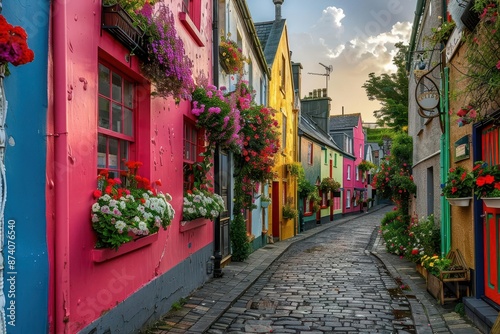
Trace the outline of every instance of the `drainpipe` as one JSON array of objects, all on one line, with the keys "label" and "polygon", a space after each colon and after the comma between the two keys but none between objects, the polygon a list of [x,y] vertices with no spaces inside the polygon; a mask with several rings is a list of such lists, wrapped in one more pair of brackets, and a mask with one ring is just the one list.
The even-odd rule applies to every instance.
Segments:
[{"label": "drainpipe", "polygon": [[[445,127],[444,133],[441,137],[441,153],[440,157],[441,167],[440,176],[441,174],[441,184],[445,183],[448,175],[448,171],[450,167],[450,149],[449,144],[450,140],[449,113],[448,115],[449,105],[449,68],[445,66],[442,73],[441,88],[441,111]],[[446,256],[451,248],[451,232],[450,209],[450,205],[442,195],[441,198],[441,255],[442,257]],[[442,17],[447,18],[447,0],[442,0]],[[443,65],[446,65],[445,53],[441,52],[441,61]]]},{"label": "drainpipe", "polygon": [[[213,58],[213,63],[212,78],[214,86],[219,87],[219,73],[218,69],[219,57],[219,43],[218,20],[218,0],[213,0],[213,23],[212,27],[213,31],[213,48],[212,52]],[[220,242],[221,238],[220,231],[220,216],[214,220],[214,266],[213,277],[216,278],[223,276],[221,265],[222,257],[220,247]],[[220,149],[217,143],[214,152],[214,193],[220,194],[221,190],[220,183]]]},{"label": "drainpipe", "polygon": [[55,284],[55,314],[54,333],[68,333],[67,324],[70,316],[69,303],[69,207],[68,199],[69,195],[69,166],[67,154],[68,141],[67,132],[67,101],[66,97],[67,87],[67,72],[66,68],[67,56],[67,1],[60,0],[52,2],[52,12],[53,24],[51,32],[54,58],[53,65],[54,76],[53,78],[54,110],[54,156],[53,169],[55,178],[54,187],[55,199],[54,256],[55,265],[53,273]]},{"label": "drainpipe", "polygon": [[420,26],[420,19],[426,4],[426,0],[418,0],[415,13],[411,35],[409,46],[410,46],[408,55],[407,60],[406,69],[409,73],[411,67],[413,55],[415,48],[415,42],[418,29]]}]

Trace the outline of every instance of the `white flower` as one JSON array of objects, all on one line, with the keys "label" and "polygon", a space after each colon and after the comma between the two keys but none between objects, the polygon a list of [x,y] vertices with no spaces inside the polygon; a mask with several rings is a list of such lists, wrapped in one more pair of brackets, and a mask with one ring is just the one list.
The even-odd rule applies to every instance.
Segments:
[{"label": "white flower", "polygon": [[98,212],[100,210],[100,206],[97,202],[93,204],[92,207],[92,211],[94,212]]},{"label": "white flower", "polygon": [[108,205],[110,206],[108,207],[113,207],[117,206],[118,203],[119,202],[113,199],[111,200],[110,200]]},{"label": "white flower", "polygon": [[141,221],[140,223],[139,221],[138,228],[142,231],[146,231],[148,230],[147,225],[145,222]]},{"label": "white flower", "polygon": [[120,220],[116,222],[114,226],[115,226],[115,227],[119,232],[123,232],[124,229],[126,229],[126,223]]},{"label": "white flower", "polygon": [[94,223],[99,221],[99,219],[97,215],[95,214],[93,214],[92,217],[92,222]]},{"label": "white flower", "polygon": [[104,195],[99,198],[104,201],[110,201],[112,198],[107,194]]},{"label": "white flower", "polygon": [[110,208],[107,206],[102,206],[101,208],[101,212],[105,214],[110,213]]}]

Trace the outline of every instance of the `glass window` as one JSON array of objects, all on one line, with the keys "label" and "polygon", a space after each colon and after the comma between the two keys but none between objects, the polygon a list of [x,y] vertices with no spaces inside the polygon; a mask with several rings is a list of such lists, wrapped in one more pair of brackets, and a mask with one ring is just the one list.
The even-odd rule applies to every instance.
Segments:
[{"label": "glass window", "polygon": [[351,206],[351,190],[347,190],[346,199],[346,208],[350,208]]},{"label": "glass window", "polygon": [[347,180],[350,180],[351,178],[351,165],[347,165]]},{"label": "glass window", "polygon": [[116,70],[106,65],[100,63],[98,67],[98,160],[97,165],[98,169],[108,169],[111,177],[119,177],[121,173],[127,171],[124,162],[130,159],[130,149],[134,142],[134,111],[135,83]]},{"label": "glass window", "polygon": [[283,150],[286,149],[287,127],[287,118],[284,114],[282,120],[283,120],[282,129],[282,148]]},{"label": "glass window", "polygon": [[193,164],[198,161],[201,150],[198,145],[200,141],[200,134],[193,123],[186,121],[184,122],[183,141],[183,163],[184,191],[193,189],[194,185],[194,173]]},{"label": "glass window", "polygon": [[307,148],[307,158],[308,164],[313,164],[313,146],[312,142],[309,142]]}]

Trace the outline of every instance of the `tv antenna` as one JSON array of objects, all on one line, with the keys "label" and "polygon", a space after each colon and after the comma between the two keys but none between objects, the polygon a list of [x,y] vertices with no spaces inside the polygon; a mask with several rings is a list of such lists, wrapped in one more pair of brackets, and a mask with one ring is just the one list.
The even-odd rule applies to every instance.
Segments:
[{"label": "tv antenna", "polygon": [[331,71],[332,73],[333,67],[332,65],[327,66],[323,64],[320,62],[319,64],[325,68],[326,73],[314,73],[310,72],[307,74],[316,75],[325,76],[326,78],[326,96],[328,96],[328,83],[330,76]]}]

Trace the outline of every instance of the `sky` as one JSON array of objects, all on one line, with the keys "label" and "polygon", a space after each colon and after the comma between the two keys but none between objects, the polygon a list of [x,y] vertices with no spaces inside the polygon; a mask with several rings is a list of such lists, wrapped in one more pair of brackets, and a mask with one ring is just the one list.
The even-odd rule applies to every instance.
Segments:
[{"label": "sky", "polygon": [[[331,115],[341,115],[344,108],[344,114],[361,113],[363,122],[376,122],[373,112],[381,107],[377,101],[369,101],[365,89],[361,87],[368,79],[369,73],[373,72],[377,75],[396,71],[391,59],[396,52],[394,45],[398,42],[409,43],[415,12],[417,0],[284,0],[281,9],[281,15],[287,22],[290,52],[292,52],[291,61],[302,64],[302,76],[301,99],[315,89],[325,88],[327,83],[326,70],[321,64],[332,68],[328,82],[328,96],[332,98]],[[275,8],[273,0],[247,0],[253,21],[258,22],[272,21],[275,17]]]}]

